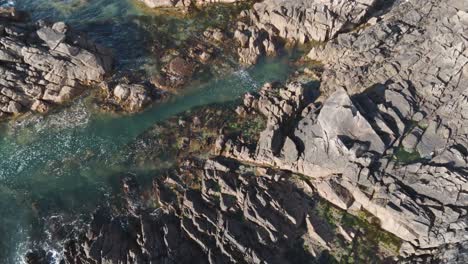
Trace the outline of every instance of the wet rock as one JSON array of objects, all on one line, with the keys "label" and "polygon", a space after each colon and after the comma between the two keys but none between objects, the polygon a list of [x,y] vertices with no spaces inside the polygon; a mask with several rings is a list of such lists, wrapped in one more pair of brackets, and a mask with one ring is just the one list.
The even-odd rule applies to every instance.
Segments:
[{"label": "wet rock", "polygon": [[[170,175],[166,178],[155,178],[153,184],[150,199],[156,199],[159,208],[147,207],[145,201],[140,198],[140,189],[134,177],[125,177],[122,182],[127,203],[131,204],[138,203],[139,211],[128,207],[130,214],[113,215],[101,208],[93,214],[86,237],[80,236],[68,240],[65,251],[65,263],[121,263],[126,261],[133,263],[152,261],[175,263],[192,263],[194,258],[199,263],[263,263],[288,263],[289,246],[302,237],[319,240],[327,247],[330,238],[323,236],[326,225],[316,219],[310,220],[305,224],[306,215],[315,215],[311,198],[298,189],[293,182],[286,179],[288,175],[278,172],[282,177],[271,177],[268,173],[276,174],[268,169],[258,176],[247,173],[235,173],[239,168],[239,164],[225,160],[208,160],[204,161],[187,161],[191,165],[186,169],[180,169],[180,175]],[[190,187],[184,177],[194,174],[199,175],[200,185],[197,189]],[[317,230],[313,236],[307,231],[311,229]],[[271,255],[273,248],[276,253]]]},{"label": "wet rock", "polygon": [[38,249],[38,250],[31,251],[26,254],[25,258],[25,262],[28,264],[47,264],[51,263],[50,255],[48,258],[46,251],[42,249]]},{"label": "wet rock", "polygon": [[204,64],[211,60],[212,55],[212,51],[209,51],[207,47],[202,44],[196,46],[188,48],[188,54],[174,57],[164,66],[161,73],[157,76],[153,78],[152,83],[158,88],[163,90],[174,91],[185,86],[186,84],[194,78],[195,73],[198,73],[198,69]]},{"label": "wet rock", "polygon": [[0,21],[4,20],[5,21],[11,21],[20,22],[25,21],[28,16],[26,13],[15,9],[16,8],[10,7],[0,7]]}]

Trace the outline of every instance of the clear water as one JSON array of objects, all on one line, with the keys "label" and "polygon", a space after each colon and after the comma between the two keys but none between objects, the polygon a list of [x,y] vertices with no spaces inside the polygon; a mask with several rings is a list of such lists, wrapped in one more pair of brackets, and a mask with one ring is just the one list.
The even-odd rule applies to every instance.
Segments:
[{"label": "clear water", "polygon": [[[132,165],[125,163],[125,154],[121,151],[138,136],[157,122],[197,106],[232,101],[246,92],[258,88],[264,81],[284,80],[289,72],[288,57],[273,60],[268,59],[251,69],[247,70],[238,69],[227,75],[189,88],[165,102],[154,105],[142,113],[129,116],[118,116],[101,113],[92,107],[89,98],[84,97],[67,106],[45,116],[30,116],[14,122],[2,125],[0,129],[0,232],[3,236],[0,240],[0,263],[21,263],[21,257],[36,238],[42,236],[41,222],[44,217],[63,214],[87,214],[98,205],[104,203],[113,192],[118,181],[118,176],[133,170]],[[159,36],[166,34],[167,42],[180,40],[187,34],[193,34],[193,29],[186,29],[192,24],[201,25],[194,20],[183,21],[175,18],[162,17],[139,10],[126,0],[17,0],[16,3],[0,0],[0,4],[16,4],[19,8],[34,11],[33,19],[65,20],[73,26],[83,30],[103,44],[113,48],[117,55],[117,68],[123,70],[137,69],[157,63],[150,55],[145,44],[155,39],[145,29],[161,26],[166,28],[158,32]],[[175,34],[168,37],[171,30]]]}]

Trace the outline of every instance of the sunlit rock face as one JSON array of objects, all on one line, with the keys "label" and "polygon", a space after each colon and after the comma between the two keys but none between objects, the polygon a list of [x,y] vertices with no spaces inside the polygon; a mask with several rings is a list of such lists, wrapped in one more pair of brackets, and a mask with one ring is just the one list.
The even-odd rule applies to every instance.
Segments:
[{"label": "sunlit rock face", "polygon": [[35,24],[24,22],[17,11],[11,8],[2,8],[0,12],[0,59],[2,63],[0,67],[0,116],[6,117],[29,111],[44,112],[48,110],[49,106],[65,102],[80,94],[85,87],[102,81],[105,75],[111,68],[111,56],[109,51],[93,43],[83,35],[73,32],[63,21],[53,24],[41,23]]},{"label": "sunlit rock face", "polygon": [[352,212],[358,208],[364,209],[379,218],[382,227],[408,242],[402,249],[402,255],[426,254],[436,248],[452,245],[456,248],[466,242],[468,177],[467,141],[468,107],[466,83],[468,79],[468,66],[466,30],[468,26],[468,8],[463,1],[396,1],[390,11],[375,17],[362,27],[352,32],[340,34],[324,45],[311,50],[309,58],[324,63],[320,87],[322,96],[311,104],[297,104],[294,98],[303,98],[305,93],[287,86],[271,91],[271,86],[264,87],[259,94],[246,96],[244,103],[247,112],[258,112],[269,118],[267,129],[262,133],[255,149],[234,140],[225,140],[227,156],[282,168],[309,176],[321,195],[338,206]]},{"label": "sunlit rock face", "polygon": [[365,1],[345,0],[336,1],[330,0],[266,0],[255,4],[250,13],[250,17],[254,23],[260,28],[266,28],[273,26],[278,35],[285,39],[298,41],[302,43],[309,41],[325,41],[334,37],[340,32],[345,30],[349,30],[363,22],[376,6],[386,2],[381,0],[363,0]]}]

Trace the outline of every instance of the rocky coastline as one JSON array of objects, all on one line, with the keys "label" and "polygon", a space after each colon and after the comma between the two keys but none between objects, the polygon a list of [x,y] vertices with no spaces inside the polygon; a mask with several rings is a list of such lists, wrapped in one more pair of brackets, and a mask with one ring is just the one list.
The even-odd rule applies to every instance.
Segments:
[{"label": "rocky coastline", "polygon": [[0,18],[2,22],[0,26],[0,58],[1,64],[0,69],[1,97],[0,118],[8,118],[29,111],[42,113],[47,112],[51,106],[61,104],[79,95],[85,89],[102,81],[106,73],[110,71],[112,63],[110,52],[104,48],[96,45],[85,36],[70,30],[66,24],[61,22],[50,24],[41,21],[34,24],[28,21],[26,15],[11,8],[0,8]]},{"label": "rocky coastline", "polygon": [[[466,263],[468,259],[468,22],[468,5],[462,0],[393,0],[331,1],[313,0],[265,0],[254,3],[226,28],[207,28],[199,38],[188,40],[184,51],[169,55],[159,74],[149,81],[108,78],[112,70],[111,53],[62,23],[27,22],[13,9],[1,9],[0,18],[0,117],[7,118],[29,111],[45,112],[52,106],[64,103],[79,95],[87,87],[100,86],[104,94],[103,105],[128,112],[139,112],[153,101],[188,85],[194,77],[223,59],[221,54],[231,52],[243,66],[255,65],[263,56],[278,56],[286,47],[307,49],[307,53],[295,61],[299,67],[286,83],[266,83],[258,91],[245,94],[243,98],[229,105],[214,105],[198,108],[157,124],[127,146],[133,162],[145,166],[171,162],[147,183],[141,184],[134,175],[120,175],[121,194],[115,207],[101,206],[82,227],[65,220],[49,219],[53,241],[62,255],[59,263],[194,263],[278,263]],[[232,3],[238,1],[174,1],[140,0],[150,8],[186,8],[220,2]],[[25,255],[27,264],[51,264],[51,253],[37,245]]]}]

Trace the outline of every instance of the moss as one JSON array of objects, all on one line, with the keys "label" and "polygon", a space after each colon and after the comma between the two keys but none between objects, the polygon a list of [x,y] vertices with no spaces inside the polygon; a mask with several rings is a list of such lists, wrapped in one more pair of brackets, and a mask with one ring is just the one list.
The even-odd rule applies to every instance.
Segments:
[{"label": "moss", "polygon": [[394,154],[393,158],[397,163],[406,164],[413,163],[421,159],[421,155],[416,151],[410,152],[406,151],[403,147],[399,147]]},{"label": "moss", "polygon": [[327,222],[333,229],[337,227],[337,223],[339,222],[340,214],[340,212],[334,207],[329,203],[321,201],[317,205],[317,211],[318,215],[325,219]]},{"label": "moss", "polygon": [[202,151],[206,146],[204,145],[200,142],[196,140],[191,140],[190,143],[189,147],[189,151],[190,153]]},{"label": "moss", "polygon": [[419,122],[418,124],[417,122],[417,126],[423,130],[426,130],[428,128],[428,124],[423,122]]},{"label": "moss", "polygon": [[402,240],[392,234],[381,229],[380,225],[380,221],[371,214],[364,210],[359,211],[352,215],[343,210],[339,209],[324,201],[319,201],[316,206],[317,214],[323,218],[337,234],[336,226],[342,226],[345,230],[352,231],[355,235],[353,241],[350,243],[343,238],[334,240],[330,254],[339,261],[329,263],[383,263],[386,257],[391,256],[397,256]]},{"label": "moss", "polygon": [[321,264],[337,264],[340,262],[327,250],[323,252],[322,253],[319,257],[317,262]]},{"label": "moss", "polygon": [[205,27],[211,26],[213,27],[217,27],[222,29],[226,29],[230,22],[234,21],[241,11],[250,9],[254,1],[245,1],[232,4],[226,3],[218,3],[210,4],[206,6],[196,8],[196,12],[192,12],[189,16],[195,19]]},{"label": "moss", "polygon": [[177,138],[176,141],[176,145],[178,149],[183,149],[185,146],[185,140],[182,138]]},{"label": "moss", "polygon": [[255,1],[245,1],[231,4],[227,3],[212,3],[205,6],[193,6],[189,7],[189,12],[186,7],[179,8],[175,7],[161,8],[150,8],[143,3],[135,0],[131,2],[143,12],[143,14],[151,16],[168,17],[187,20],[194,20],[199,28],[206,28],[210,26],[226,29],[230,22],[235,21],[235,18],[239,15],[241,11],[250,9]]},{"label": "moss", "polygon": [[228,122],[226,126],[228,133],[233,134],[240,134],[246,140],[251,144],[255,144],[259,138],[260,133],[266,128],[266,121],[264,117],[260,115],[252,115],[247,118],[241,118],[237,117],[237,114],[233,113],[236,117],[235,119]]}]

